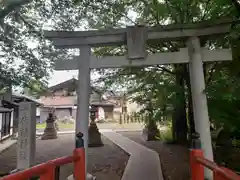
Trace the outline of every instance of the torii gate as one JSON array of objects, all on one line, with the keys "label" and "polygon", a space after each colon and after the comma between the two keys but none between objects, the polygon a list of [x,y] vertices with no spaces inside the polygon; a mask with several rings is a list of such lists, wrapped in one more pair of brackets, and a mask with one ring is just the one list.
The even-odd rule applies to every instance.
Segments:
[{"label": "torii gate", "polygon": [[[176,25],[170,25],[147,28],[143,26],[129,27],[121,29],[102,30],[82,31],[45,31],[44,34],[46,38],[50,39],[55,47],[60,48],[80,48],[80,56],[75,57],[71,60],[60,60],[56,62],[56,70],[72,70],[79,69],[78,82],[78,107],[77,111],[76,132],[82,131],[84,135],[84,145],[86,153],[85,155],[87,161],[88,135],[89,89],[90,87],[90,68],[117,68],[127,66],[148,66],[160,64],[185,63],[189,63],[191,85],[193,106],[195,126],[196,131],[199,132],[202,146],[206,158],[213,162],[213,156],[209,121],[206,95],[203,92],[205,85],[203,70],[203,62],[216,61],[223,61],[232,59],[231,53],[230,49],[212,50],[201,49],[200,45],[199,38],[203,37],[208,37],[214,35],[223,35],[230,32],[232,21],[220,21],[213,24],[209,21],[203,23]],[[146,49],[147,43],[156,40],[162,41],[179,40],[186,40],[187,48],[180,49],[180,52],[162,53],[158,53],[147,56]],[[116,45],[123,45],[127,43],[128,56],[97,58],[91,55],[91,47],[109,46]],[[211,173],[206,173],[206,177],[211,177]]]}]

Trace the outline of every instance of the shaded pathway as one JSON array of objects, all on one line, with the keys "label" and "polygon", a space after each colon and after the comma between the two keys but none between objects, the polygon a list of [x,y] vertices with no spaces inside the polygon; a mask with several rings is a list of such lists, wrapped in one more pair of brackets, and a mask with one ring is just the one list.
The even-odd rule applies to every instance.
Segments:
[{"label": "shaded pathway", "polygon": [[141,133],[141,131],[132,131],[130,132],[118,132],[118,133],[123,135],[138,143],[139,143],[155,151],[159,154],[161,161],[162,169],[164,177],[165,180],[190,180],[189,158],[189,153],[188,148],[173,144],[165,144],[159,141],[147,141],[143,140]]}]

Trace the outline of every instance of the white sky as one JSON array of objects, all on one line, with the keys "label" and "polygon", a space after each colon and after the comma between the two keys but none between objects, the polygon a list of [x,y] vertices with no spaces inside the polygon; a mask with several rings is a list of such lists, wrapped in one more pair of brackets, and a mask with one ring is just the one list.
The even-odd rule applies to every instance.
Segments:
[{"label": "white sky", "polygon": [[77,78],[78,74],[78,72],[76,71],[54,71],[50,77],[49,81],[47,82],[49,82],[49,86],[52,86],[62,82],[70,79],[74,77]]},{"label": "white sky", "polygon": [[[70,79],[74,77],[74,78],[78,78],[78,70],[74,70],[70,71],[54,71],[50,77],[49,82],[48,80],[49,85],[47,86],[52,86],[60,83]],[[96,78],[100,77],[100,75],[96,73],[91,73],[91,80],[93,80],[98,79]]]}]

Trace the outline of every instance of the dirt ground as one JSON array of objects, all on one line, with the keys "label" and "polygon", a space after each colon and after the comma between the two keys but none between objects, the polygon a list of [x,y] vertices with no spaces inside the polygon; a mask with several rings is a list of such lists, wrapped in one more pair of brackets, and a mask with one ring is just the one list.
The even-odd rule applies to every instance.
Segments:
[{"label": "dirt ground", "polygon": [[[122,150],[113,143],[104,137],[102,138],[104,145],[103,147],[89,148],[88,157],[88,172],[97,177],[98,180],[104,180],[108,179],[115,180],[120,180],[128,160],[129,156],[126,152]],[[42,163],[47,161],[53,159],[64,156],[68,156],[71,154],[74,147],[74,135],[60,135],[58,139],[54,140],[42,140],[38,139],[36,145],[36,164]],[[16,168],[16,144],[0,154],[0,172],[7,172]],[[73,168],[71,164],[60,167],[60,180],[65,180],[73,172]]]},{"label": "dirt ground", "polygon": [[130,132],[118,132],[128,138],[149,148],[156,151],[159,155],[161,163],[163,173],[164,177],[165,180],[190,180],[189,158],[189,153],[187,148],[176,145],[168,144],[164,144],[159,141],[145,141],[142,139],[141,132],[139,131],[134,131]]}]

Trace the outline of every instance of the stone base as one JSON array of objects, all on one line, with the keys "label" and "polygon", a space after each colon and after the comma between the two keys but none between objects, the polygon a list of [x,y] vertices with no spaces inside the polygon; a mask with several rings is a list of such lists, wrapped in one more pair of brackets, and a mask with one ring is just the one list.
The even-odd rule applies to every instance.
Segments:
[{"label": "stone base", "polygon": [[102,143],[101,136],[101,135],[99,131],[95,122],[93,122],[95,121],[91,122],[88,130],[89,136],[89,140],[88,147],[99,147],[105,145]]},{"label": "stone base", "polygon": [[[92,175],[88,173],[87,174],[86,180],[97,180],[95,179],[97,178]],[[74,180],[73,174],[69,176],[68,176],[67,180]]]},{"label": "stone base", "polygon": [[54,121],[53,123],[47,123],[46,125],[46,129],[45,127],[44,133],[41,138],[43,140],[53,139],[57,139],[58,138],[57,133],[55,126],[55,125]]}]

